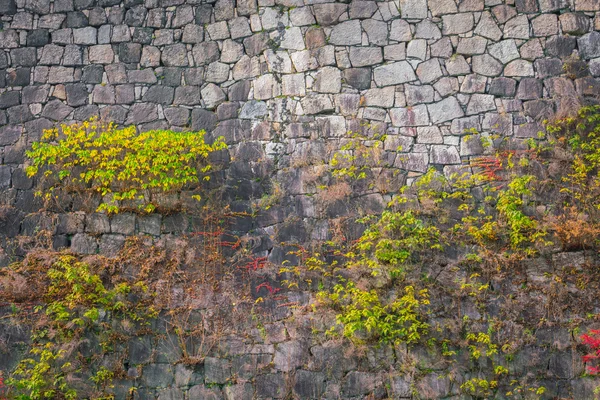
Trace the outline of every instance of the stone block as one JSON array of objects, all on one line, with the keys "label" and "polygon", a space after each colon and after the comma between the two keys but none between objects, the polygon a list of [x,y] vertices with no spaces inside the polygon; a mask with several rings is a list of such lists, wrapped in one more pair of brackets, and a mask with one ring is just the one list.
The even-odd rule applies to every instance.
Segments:
[{"label": "stone block", "polygon": [[324,67],[317,72],[315,82],[313,86],[315,91],[322,93],[339,93],[341,89],[341,73],[339,69],[334,67]]},{"label": "stone block", "polygon": [[76,233],[71,240],[71,251],[77,254],[96,254],[98,249],[98,245],[96,239],[92,236],[88,235],[84,233]]},{"label": "stone block", "polygon": [[343,71],[344,81],[349,85],[359,90],[363,90],[369,88],[371,85],[371,68],[350,68]]},{"label": "stone block", "polygon": [[425,84],[434,82],[443,75],[439,62],[437,58],[433,58],[431,59],[419,64],[416,71],[418,77],[420,81]]},{"label": "stone block", "polygon": [[332,2],[332,3],[319,4],[315,4],[313,9],[317,20],[318,24],[323,26],[327,26],[335,24],[346,10],[348,6],[345,4]]},{"label": "stone block", "polygon": [[464,113],[458,101],[455,96],[450,96],[438,102],[427,105],[427,109],[429,113],[432,123],[437,124],[443,122],[452,120],[464,116]]},{"label": "stone block", "polygon": [[500,77],[492,80],[490,84],[489,91],[490,94],[501,97],[510,97],[514,96],[516,89],[516,82],[514,79],[502,77]]},{"label": "stone block", "polygon": [[159,236],[161,232],[162,218],[159,214],[151,214],[149,215],[145,215],[137,217],[138,229],[139,232],[155,236]]},{"label": "stone block", "polygon": [[135,103],[130,109],[126,120],[126,124],[139,124],[153,121],[158,119],[158,115],[156,105],[151,103]]},{"label": "stone block", "polygon": [[588,30],[590,26],[590,20],[585,14],[579,13],[566,13],[560,15],[560,23],[562,30],[563,34],[573,35],[577,36],[585,34]]},{"label": "stone block", "polygon": [[352,371],[346,375],[345,381],[343,387],[343,393],[348,397],[362,396],[370,394],[375,389],[376,383],[376,375],[372,373],[355,371]]},{"label": "stone block", "polygon": [[354,45],[361,44],[362,40],[362,31],[360,21],[356,20],[343,22],[334,26],[329,37],[329,43],[335,45]]},{"label": "stone block", "polygon": [[593,58],[600,57],[600,32],[594,31],[580,37],[577,41],[581,57],[584,59],[589,59]]},{"label": "stone block", "polygon": [[485,52],[488,40],[479,36],[470,37],[460,38],[459,43],[457,49],[457,54],[469,55],[482,54]]},{"label": "stone block", "polygon": [[472,30],[474,26],[474,19],[472,13],[461,13],[459,14],[451,14],[442,16],[443,32],[444,35],[462,34],[468,32]]},{"label": "stone block", "polygon": [[6,0],[1,3],[0,4],[0,14],[3,15],[12,15],[16,14],[17,10],[16,0]]},{"label": "stone block", "polygon": [[89,59],[90,63],[105,64],[112,64],[114,59],[114,53],[111,45],[99,45],[95,46],[91,46],[89,49]]},{"label": "stone block", "polygon": [[392,21],[389,36],[389,40],[394,40],[400,42],[406,42],[412,40],[412,34],[410,24],[406,21],[402,19],[396,19]]},{"label": "stone block", "polygon": [[326,389],[326,376],[321,372],[315,372],[303,370],[296,371],[296,382],[293,389],[295,394],[300,398],[306,399],[319,398],[323,395]]},{"label": "stone block", "polygon": [[226,95],[221,88],[214,84],[210,83],[201,89],[201,96],[205,103],[205,107],[209,109],[213,109],[221,103],[226,100]]},{"label": "stone block", "polygon": [[286,383],[283,374],[279,373],[269,374],[260,375],[256,376],[255,380],[256,394],[259,398],[281,398],[285,396],[286,390]]},{"label": "stone block", "polygon": [[155,85],[150,87],[142,97],[142,101],[149,102],[166,105],[170,105],[173,101],[174,95],[175,90],[171,87],[158,85]]},{"label": "stone block", "polygon": [[[388,25],[386,22],[375,20],[377,19],[369,19],[362,21],[361,25],[367,36],[370,45],[384,46],[388,44],[388,35],[389,37]],[[425,36],[435,36],[439,33],[439,29],[435,25],[429,29],[424,28],[416,31],[421,33]]]},{"label": "stone block", "polygon": [[74,84],[69,84],[65,85],[65,90],[67,98],[67,104],[70,106],[75,107],[87,104],[89,98],[89,94],[85,85],[81,83],[76,83]]},{"label": "stone block", "polygon": [[481,16],[478,24],[474,31],[474,34],[490,39],[494,41],[498,41],[503,37],[503,33],[498,26],[489,12],[484,12]]},{"label": "stone block", "polygon": [[73,29],[73,40],[74,44],[88,45],[92,45],[96,44],[97,40],[97,32],[96,28],[87,26],[89,27]]},{"label": "stone block", "polygon": [[124,235],[116,234],[105,234],[100,238],[99,249],[99,253],[107,257],[115,257],[119,255],[120,250],[124,247],[126,239]]},{"label": "stone block", "polygon": [[414,126],[425,126],[429,125],[430,120],[428,111],[426,105],[418,105],[408,108],[392,108],[389,113],[391,118],[392,124],[399,127]]},{"label": "stone block", "polygon": [[174,379],[172,368],[169,364],[145,364],[142,369],[142,374],[141,381],[146,387],[151,388],[164,388],[169,387],[172,383]]},{"label": "stone block", "polygon": [[180,86],[175,88],[174,102],[173,103],[177,105],[196,105],[200,104],[201,98],[200,88],[197,86]]},{"label": "stone block", "polygon": [[490,111],[496,110],[496,107],[493,95],[489,95],[476,93],[472,95],[468,103],[466,113],[468,115],[478,114]]},{"label": "stone block", "polygon": [[550,36],[558,34],[558,18],[556,14],[547,13],[549,14],[543,14],[531,20],[533,36],[538,37],[543,37]]},{"label": "stone block", "polygon": [[88,26],[88,18],[83,12],[79,11],[75,11],[67,13],[67,17],[64,25],[68,28],[79,28],[83,27]]},{"label": "stone block", "polygon": [[117,233],[125,235],[132,235],[135,231],[136,222],[136,218],[134,214],[128,213],[121,213],[113,216],[110,221],[111,229],[111,233]]},{"label": "stone block", "polygon": [[225,384],[231,377],[231,363],[229,360],[211,357],[206,357],[204,361],[205,381],[206,384]]},{"label": "stone block", "polygon": [[37,53],[35,47],[25,47],[11,50],[10,54],[11,54],[12,65],[18,67],[34,67],[37,63]]},{"label": "stone block", "polygon": [[504,71],[504,75],[508,77],[518,77],[533,76],[534,74],[533,64],[528,61],[520,59],[511,61],[505,68]]},{"label": "stone block", "polygon": [[41,116],[56,121],[64,121],[69,114],[73,111],[73,108],[66,105],[59,100],[52,100],[44,107]]},{"label": "stone block", "polygon": [[381,66],[374,69],[374,77],[375,83],[379,86],[389,86],[408,82],[416,80],[416,76],[412,67],[407,61],[400,61],[398,62],[392,63]]},{"label": "stone block", "polygon": [[350,61],[353,67],[360,67],[379,64],[383,61],[381,49],[380,47],[350,47],[349,57]]},{"label": "stone block", "polygon": [[226,39],[230,37],[230,35],[227,23],[225,21],[221,21],[216,23],[210,24],[206,26],[206,31],[211,40],[222,40]]},{"label": "stone block", "polygon": [[118,50],[119,57],[119,61],[125,63],[139,63],[141,59],[141,55],[142,45],[138,43],[121,43],[119,46],[119,52]]}]

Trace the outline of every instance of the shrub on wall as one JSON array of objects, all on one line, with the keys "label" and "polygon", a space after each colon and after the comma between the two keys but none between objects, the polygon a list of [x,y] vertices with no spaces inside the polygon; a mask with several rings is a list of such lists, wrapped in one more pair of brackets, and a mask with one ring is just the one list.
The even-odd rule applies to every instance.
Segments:
[{"label": "shrub on wall", "polygon": [[177,132],[169,130],[153,130],[138,134],[135,126],[119,128],[112,123],[105,123],[93,118],[82,123],[46,130],[40,142],[33,143],[31,150],[26,153],[31,163],[27,170],[28,177],[42,176],[43,185],[36,194],[49,201],[64,193],[90,193],[100,195],[102,199],[96,210],[111,213],[120,212],[129,201],[138,211],[151,212],[157,208],[157,194],[177,192],[187,185],[198,183],[200,179],[209,180],[208,173],[212,167],[208,160],[210,153],[227,148],[221,137],[211,144],[205,141],[203,132]]}]

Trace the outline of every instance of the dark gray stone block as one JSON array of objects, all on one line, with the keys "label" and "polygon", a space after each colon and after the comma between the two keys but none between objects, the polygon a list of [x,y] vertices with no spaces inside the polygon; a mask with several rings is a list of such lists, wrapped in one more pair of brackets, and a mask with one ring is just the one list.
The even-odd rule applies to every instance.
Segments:
[{"label": "dark gray stone block", "polygon": [[135,232],[136,222],[136,215],[129,213],[120,213],[112,217],[110,222],[111,228],[111,233],[117,233],[125,235],[131,235]]},{"label": "dark gray stone block", "polygon": [[6,73],[6,85],[10,87],[11,86],[26,86],[30,84],[31,80],[31,68],[17,68],[16,70],[8,71]]},{"label": "dark gray stone block", "polygon": [[58,121],[62,121],[73,111],[72,107],[66,105],[59,100],[53,100],[48,103],[44,108],[42,112],[42,116],[52,120]]},{"label": "dark gray stone block", "polygon": [[84,105],[88,103],[89,94],[85,85],[81,83],[76,83],[74,84],[69,84],[65,85],[65,90],[67,97],[67,104],[70,106],[75,107]]},{"label": "dark gray stone block", "polygon": [[11,55],[12,65],[19,67],[31,67],[37,65],[37,53],[36,48],[32,47],[26,47],[24,48],[20,48],[11,50]]},{"label": "dark gray stone block", "polygon": [[156,105],[152,103],[136,103],[130,108],[126,122],[128,124],[139,124],[144,123],[151,122],[158,119],[158,115]]},{"label": "dark gray stone block", "polygon": [[25,105],[19,105],[9,108],[7,111],[9,123],[12,124],[19,125],[29,121],[33,120],[34,118],[29,108],[29,106]]},{"label": "dark gray stone block", "polygon": [[54,3],[54,12],[56,13],[60,13],[73,11],[75,10],[73,2],[73,0],[55,0]]},{"label": "dark gray stone block", "polygon": [[88,19],[86,15],[82,12],[80,11],[72,11],[74,12],[70,12],[67,14],[66,23],[66,27],[69,28],[79,28],[83,27],[88,26]]},{"label": "dark gray stone block", "polygon": [[104,67],[101,65],[89,65],[82,68],[82,73],[81,82],[88,84],[99,84],[102,82],[102,78],[104,71]]},{"label": "dark gray stone block", "polygon": [[182,69],[175,67],[169,67],[163,68],[163,72],[159,77],[161,80],[163,85],[177,87],[181,85],[182,73]]},{"label": "dark gray stone block", "polygon": [[570,56],[575,48],[578,40],[574,37],[560,36],[554,36],[547,40],[546,45],[546,51],[549,56],[557,57],[562,58]]},{"label": "dark gray stone block", "polygon": [[194,109],[192,112],[192,130],[195,131],[205,130],[206,132],[210,132],[214,130],[217,124],[217,117],[215,113],[202,109]]},{"label": "dark gray stone block", "polygon": [[12,145],[21,137],[22,128],[17,126],[6,125],[0,128],[0,146]]},{"label": "dark gray stone block", "polygon": [[88,9],[94,6],[96,1],[97,0],[74,0],[74,6],[75,10],[83,10]]},{"label": "dark gray stone block", "polygon": [[231,363],[229,360],[210,357],[206,357],[204,363],[205,379],[205,383],[210,384],[225,384],[231,377]]},{"label": "dark gray stone block", "polygon": [[20,92],[15,90],[16,91],[10,91],[4,92],[0,94],[0,109],[6,109],[13,106],[20,104]]},{"label": "dark gray stone block", "polygon": [[0,4],[0,15],[12,15],[16,13],[17,11],[16,1],[14,0],[3,0]]},{"label": "dark gray stone block", "polygon": [[137,27],[134,31],[132,39],[135,43],[147,44],[151,44],[152,42],[154,32],[153,29],[149,28]]},{"label": "dark gray stone block", "polygon": [[296,372],[296,382],[294,386],[294,392],[299,398],[308,399],[320,399],[326,389],[326,377],[324,373],[301,370]]},{"label": "dark gray stone block", "polygon": [[494,78],[490,84],[488,92],[493,95],[503,97],[509,97],[514,96],[516,89],[516,82],[514,79],[502,77]]},{"label": "dark gray stone block", "polygon": [[197,7],[196,6],[195,19],[196,24],[200,25],[209,24],[211,21],[212,10],[212,6],[209,4],[204,4]]},{"label": "dark gray stone block", "polygon": [[138,43],[119,43],[119,60],[124,63],[139,63],[141,58],[142,45]]},{"label": "dark gray stone block", "polygon": [[26,41],[28,46],[37,47],[41,47],[49,43],[50,39],[50,35],[48,30],[44,29],[36,29],[28,32]]},{"label": "dark gray stone block", "polygon": [[74,110],[73,118],[77,121],[84,121],[89,119],[94,116],[100,116],[100,110],[98,106],[94,104],[95,105],[87,105],[79,107]]},{"label": "dark gray stone block", "polygon": [[179,105],[199,105],[201,100],[200,87],[196,86],[180,86],[175,89],[175,97],[174,104]]},{"label": "dark gray stone block", "polygon": [[141,380],[143,384],[147,387],[152,388],[162,388],[167,387],[171,385],[173,381],[173,372],[171,366],[168,364],[148,364],[143,367],[142,372],[142,376]]},{"label": "dark gray stone block", "polygon": [[232,85],[228,89],[228,98],[232,101],[244,101],[248,100],[249,93],[251,85],[250,81],[239,81]]},{"label": "dark gray stone block", "polygon": [[371,70],[368,68],[350,68],[345,70],[344,71],[343,76],[346,83],[351,86],[359,90],[364,90],[370,88],[371,84]]},{"label": "dark gray stone block", "polygon": [[563,64],[561,60],[556,58],[547,58],[545,59],[541,59],[535,60],[534,65],[538,77],[543,79],[549,77],[553,76],[557,76],[563,73]]},{"label": "dark gray stone block", "polygon": [[130,25],[128,26],[138,27],[142,26],[147,15],[147,9],[142,6],[137,6],[129,9],[126,13],[125,20],[125,24]]},{"label": "dark gray stone block", "polygon": [[33,184],[33,179],[28,177],[24,169],[22,168],[18,168],[13,171],[12,176],[12,184],[13,188],[23,190],[27,190],[32,188]]},{"label": "dark gray stone block", "polygon": [[179,107],[173,107],[171,108],[167,108],[164,110],[165,116],[169,124],[176,126],[186,126],[189,122],[189,118],[190,112],[188,109]]},{"label": "dark gray stone block", "polygon": [[517,98],[523,100],[532,100],[540,98],[542,95],[542,81],[534,78],[522,78],[519,84],[517,92]]},{"label": "dark gray stone block", "polygon": [[584,59],[589,59],[597,57],[600,57],[600,32],[594,31],[579,38],[577,41],[581,57]]},{"label": "dark gray stone block", "polygon": [[101,118],[106,121],[113,122],[118,123],[116,124],[121,124],[125,123],[127,117],[128,111],[127,109],[121,106],[109,106],[101,109],[100,112]]},{"label": "dark gray stone block", "polygon": [[375,389],[376,378],[374,374],[365,372],[353,371],[346,376],[343,391],[346,396],[359,396],[368,394]]},{"label": "dark gray stone block", "polygon": [[175,91],[172,87],[159,85],[155,85],[150,87],[144,95],[142,99],[143,101],[156,103],[158,104],[169,105],[173,103],[174,93]]}]

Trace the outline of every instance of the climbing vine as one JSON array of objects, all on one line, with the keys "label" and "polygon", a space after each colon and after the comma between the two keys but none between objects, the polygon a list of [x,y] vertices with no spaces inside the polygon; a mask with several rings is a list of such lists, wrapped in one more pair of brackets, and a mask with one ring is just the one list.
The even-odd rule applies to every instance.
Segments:
[{"label": "climbing vine", "polygon": [[[539,321],[520,321],[521,331],[508,336],[501,331],[517,321],[505,321],[489,315],[490,300],[498,301],[494,286],[520,281],[522,290],[528,290],[522,266],[539,257],[548,257],[559,249],[570,251],[596,249],[600,235],[599,215],[600,181],[600,105],[581,108],[574,116],[546,123],[546,134],[514,146],[509,139],[492,155],[474,157],[453,174],[444,174],[432,169],[398,192],[382,214],[363,217],[357,221],[366,227],[356,241],[343,243],[328,242],[317,252],[305,254],[298,265],[285,267],[281,270],[309,283],[315,279],[315,273],[327,273],[320,278],[319,305],[334,310],[337,324],[328,333],[339,332],[356,343],[436,345],[451,364],[466,354],[479,371],[459,383],[462,393],[478,398],[489,398],[500,394],[510,397],[543,396],[547,388],[533,381],[516,381],[507,366],[520,346],[532,340],[532,330],[547,324],[553,307],[592,311],[594,304],[585,302],[554,305],[552,291],[548,292],[548,314]],[[431,316],[443,306],[433,306],[429,299],[442,291],[453,296],[457,303],[473,303],[479,319],[472,321],[466,314],[455,327],[432,322]],[[587,269],[580,272],[567,269],[545,275],[552,280],[555,291],[567,285],[564,281],[575,281],[583,299],[594,286]],[[330,164],[335,179],[343,179],[359,170],[349,169],[357,159],[351,151],[360,146],[353,144]],[[455,286],[440,285],[430,266],[449,258],[453,260],[447,267],[460,276],[455,279]],[[596,330],[582,338],[594,351],[583,360],[591,364],[596,360]],[[286,279],[290,288],[297,287],[299,282]],[[343,158],[351,166],[339,169]],[[595,365],[590,365],[589,372],[596,372]],[[471,132],[473,141],[480,136]],[[491,141],[484,145],[490,151]]]},{"label": "climbing vine", "polygon": [[64,193],[92,193],[102,197],[95,211],[115,213],[126,208],[152,213],[160,204],[158,195],[176,192],[189,185],[198,183],[200,179],[209,180],[212,166],[208,161],[209,154],[227,147],[221,137],[210,144],[204,141],[204,132],[178,132],[167,130],[155,130],[139,133],[134,125],[120,129],[114,123],[105,123],[93,118],[80,124],[66,125],[45,131],[41,141],[33,143],[31,150],[26,152],[31,164],[26,171],[29,177],[40,176],[43,182],[36,194],[47,200],[59,198]]},{"label": "climbing vine", "polygon": [[[31,332],[31,346],[28,356],[21,361],[7,383],[14,391],[15,398],[32,400],[61,398],[70,399],[80,398],[77,392],[69,383],[69,376],[82,372],[82,368],[98,370],[89,379],[95,384],[97,391],[91,396],[96,399],[109,398],[106,390],[110,388],[114,373],[103,366],[96,366],[93,357],[82,363],[73,353],[79,346],[79,342],[90,334],[97,335],[100,339],[100,347],[107,350],[113,347],[112,340],[118,336],[109,320],[126,320],[133,324],[144,324],[157,316],[157,311],[148,302],[151,298],[146,283],[142,280],[132,282],[123,280],[108,288],[98,273],[87,263],[78,260],[75,256],[66,253],[54,255],[49,268],[45,269],[43,260],[32,258],[22,264],[13,265],[13,270],[17,273],[35,273],[41,281],[38,285],[43,289],[39,295],[41,302],[33,307],[33,313],[38,321]],[[131,302],[132,296],[138,298],[137,302]]]}]

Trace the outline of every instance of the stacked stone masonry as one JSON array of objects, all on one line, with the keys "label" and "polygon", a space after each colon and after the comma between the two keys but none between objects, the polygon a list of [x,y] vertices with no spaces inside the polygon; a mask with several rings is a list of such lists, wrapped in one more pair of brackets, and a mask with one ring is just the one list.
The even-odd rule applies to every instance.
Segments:
[{"label": "stacked stone masonry", "polygon": [[[477,141],[466,140],[466,129],[522,140],[537,137],[543,119],[581,103],[595,101],[600,88],[600,6],[596,0],[524,0],[503,2],[499,0],[430,0],[337,2],[254,0],[205,2],[198,0],[3,0],[0,9],[2,28],[0,32],[0,188],[9,189],[15,203],[27,193],[32,183],[22,174],[23,154],[28,144],[40,138],[42,130],[62,121],[83,120],[95,115],[125,125],[135,124],[142,130],[161,128],[204,130],[225,138],[231,149],[232,160],[271,161],[269,174],[285,181],[284,170],[291,166],[329,162],[331,154],[326,148],[339,148],[350,132],[386,134],[385,167],[401,170],[409,180],[432,166],[451,166],[485,151]],[[250,187],[231,195],[235,198],[260,197],[262,189]],[[285,183],[288,194],[302,195],[312,191],[303,185]]]},{"label": "stacked stone masonry", "polygon": [[[96,115],[121,125],[136,125],[141,129],[205,130],[213,137],[223,136],[230,147],[224,170],[213,184],[225,187],[226,198],[236,211],[249,211],[253,201],[269,193],[274,184],[281,185],[286,198],[255,219],[241,218],[233,225],[237,233],[258,236],[256,253],[279,265],[286,255],[276,243],[328,239],[330,219],[353,213],[338,201],[320,209],[313,178],[316,168],[330,161],[333,149],[339,149],[353,131],[367,137],[386,134],[382,168],[375,169],[371,178],[392,177],[391,187],[398,187],[433,167],[450,174],[464,161],[487,151],[478,141],[468,140],[468,129],[521,142],[538,137],[543,120],[581,104],[596,103],[600,94],[600,2],[596,0],[415,0],[331,2],[311,0],[0,0],[0,205],[13,207],[0,220],[0,246],[7,248],[10,239],[48,228],[53,232],[56,248],[65,246],[84,254],[114,254],[128,235],[139,233],[162,237],[193,229],[182,215],[159,216],[86,214],[73,210],[54,217],[36,213],[41,203],[33,196],[34,181],[24,174],[25,151],[45,130],[60,122],[85,120]],[[385,348],[369,356],[373,365],[343,358],[346,350],[335,344],[314,345],[290,322],[283,322],[283,316],[266,325],[266,338],[254,332],[254,341],[224,338],[218,357],[207,357],[200,372],[175,363],[143,338],[128,345],[140,368],[131,372],[143,398],[176,399],[221,399],[282,398],[291,393],[298,398],[356,398],[411,397],[411,383],[400,377],[389,382],[377,368],[376,358],[398,363],[402,349]],[[547,384],[558,398],[567,393],[584,400],[594,387],[569,362],[569,331],[545,332],[547,343],[559,343],[562,357],[547,355],[550,374]],[[379,212],[390,197],[381,190],[367,188],[352,195],[363,210]],[[446,375],[432,373],[425,379],[435,398],[461,398]],[[117,398],[126,398],[132,380],[117,384]],[[517,365],[525,374],[529,364],[525,353]],[[15,360],[9,357],[0,362],[0,368],[13,368]],[[6,265],[11,259],[8,250],[0,254],[0,265]],[[5,326],[8,337],[19,338]]]}]

